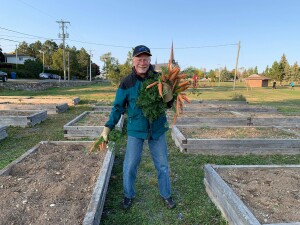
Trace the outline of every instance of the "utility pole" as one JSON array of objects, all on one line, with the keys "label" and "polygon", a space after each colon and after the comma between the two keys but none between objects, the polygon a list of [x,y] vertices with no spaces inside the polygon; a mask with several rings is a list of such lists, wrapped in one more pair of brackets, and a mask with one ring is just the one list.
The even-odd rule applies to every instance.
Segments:
[{"label": "utility pole", "polygon": [[64,76],[64,80],[66,80],[66,69],[65,54],[65,39],[69,37],[69,34],[67,33],[65,33],[65,26],[66,26],[65,24],[69,23],[70,25],[70,22],[61,20],[62,21],[55,21],[60,24],[60,28],[62,29],[62,34],[60,34],[59,32],[58,37],[62,39],[63,43],[63,60]]},{"label": "utility pole", "polygon": [[70,53],[68,50],[68,80],[70,80]]},{"label": "utility pole", "polygon": [[17,44],[16,47],[16,52],[15,50],[16,58],[16,71],[18,68],[18,57],[17,48]]},{"label": "utility pole", "polygon": [[91,59],[92,55],[91,51],[93,50],[90,50],[90,82],[91,80],[91,61],[92,63]]},{"label": "utility pole", "polygon": [[238,43],[238,49],[236,61],[235,74],[234,79],[234,83],[233,90],[235,90],[236,77],[237,75],[238,62],[240,49],[240,40]]}]

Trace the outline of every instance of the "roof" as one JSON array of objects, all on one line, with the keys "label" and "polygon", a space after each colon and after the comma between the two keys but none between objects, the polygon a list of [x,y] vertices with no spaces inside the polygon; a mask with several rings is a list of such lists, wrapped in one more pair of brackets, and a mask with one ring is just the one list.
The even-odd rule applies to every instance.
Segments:
[{"label": "roof", "polygon": [[244,79],[246,80],[271,80],[271,79],[264,76],[262,75],[254,74],[246,78]]},{"label": "roof", "polygon": [[[4,56],[7,57],[16,57],[16,54],[10,54],[4,53]],[[24,54],[17,54],[18,57],[22,57],[21,56],[25,57],[29,57],[34,58],[34,57]]]}]

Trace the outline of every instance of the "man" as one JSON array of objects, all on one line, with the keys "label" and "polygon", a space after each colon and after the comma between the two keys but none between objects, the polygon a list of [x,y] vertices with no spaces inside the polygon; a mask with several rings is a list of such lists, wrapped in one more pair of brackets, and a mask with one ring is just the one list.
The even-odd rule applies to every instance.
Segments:
[{"label": "man", "polygon": [[171,196],[171,191],[168,164],[168,150],[165,133],[169,128],[165,114],[157,119],[150,123],[148,119],[144,117],[142,110],[136,106],[136,101],[142,84],[147,78],[149,72],[157,74],[150,63],[152,55],[149,48],[143,45],[139,45],[134,48],[133,55],[133,66],[131,74],[130,74],[121,81],[117,91],[114,104],[108,121],[101,135],[107,142],[109,133],[117,123],[121,115],[127,111],[128,115],[127,128],[127,132],[128,136],[125,157],[123,167],[123,175],[124,197],[122,205],[124,209],[128,209],[132,206],[135,195],[135,181],[138,167],[141,159],[144,141],[148,140],[150,151],[157,173],[159,191],[166,207],[171,209],[175,207],[175,203]]}]

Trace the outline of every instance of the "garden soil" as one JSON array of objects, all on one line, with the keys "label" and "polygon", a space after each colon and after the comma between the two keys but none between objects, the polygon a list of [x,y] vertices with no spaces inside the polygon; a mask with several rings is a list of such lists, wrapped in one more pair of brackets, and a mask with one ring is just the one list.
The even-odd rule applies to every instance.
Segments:
[{"label": "garden soil", "polygon": [[40,146],[37,152],[32,154],[20,163],[16,164],[12,169],[9,175],[0,176],[0,225],[6,225],[15,224],[30,225],[58,224],[71,225],[82,224],[84,217],[86,213],[97,178],[106,152],[88,153],[89,146],[79,144],[57,145],[53,143],[47,143]]},{"label": "garden soil", "polygon": [[300,185],[300,168],[242,168],[236,168],[232,169],[217,169],[218,173],[229,185],[262,224],[277,223],[283,223],[300,222],[300,193],[299,189]]}]

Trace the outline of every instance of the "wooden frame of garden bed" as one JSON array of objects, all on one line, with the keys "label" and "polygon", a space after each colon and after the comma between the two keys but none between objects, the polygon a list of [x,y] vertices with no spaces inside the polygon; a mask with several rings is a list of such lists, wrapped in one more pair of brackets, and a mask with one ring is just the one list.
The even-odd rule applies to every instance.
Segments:
[{"label": "wooden frame of garden bed", "polygon": [[113,106],[98,106],[94,105],[93,107],[92,105],[92,110],[95,111],[106,112],[110,112],[112,110]]},{"label": "wooden frame of garden bed", "polygon": [[78,97],[72,97],[48,96],[40,97],[39,95],[38,97],[32,96],[0,96],[0,103],[12,103],[31,104],[47,104],[56,103],[54,104],[63,103],[67,103],[67,104],[72,106],[77,104],[80,102],[80,98]]},{"label": "wooden frame of garden bed", "polygon": [[[90,113],[97,113],[97,111],[86,111],[81,114],[66,124],[64,126],[64,137],[68,139],[88,138],[98,138],[101,134],[104,128],[104,124],[99,126],[79,126],[73,125],[77,122]],[[122,115],[117,125],[116,124],[116,129],[121,130],[122,130],[124,122],[124,116]]]},{"label": "wooden frame of garden bed", "polygon": [[[33,126],[47,119],[47,111],[45,110],[0,110],[0,121],[1,125],[13,126],[17,126],[24,127]],[[31,114],[27,116],[21,116],[15,115],[17,116],[11,115],[9,116],[1,115],[1,111],[14,113],[15,112],[26,112]]]},{"label": "wooden frame of garden bed", "polygon": [[254,126],[279,126],[292,127],[296,125],[294,124],[300,124],[300,117],[277,117],[279,118],[273,117],[274,118],[262,117],[258,118],[254,116],[255,117],[242,116],[241,112],[241,117],[230,118],[202,117],[196,117],[182,118],[179,116],[176,123],[180,125],[187,124],[192,124],[196,125],[216,127],[221,126],[245,126],[249,125]]},{"label": "wooden frame of garden bed", "polygon": [[0,141],[4,139],[8,136],[7,131],[6,132],[7,127],[5,126],[0,125]]},{"label": "wooden frame of garden bed", "polygon": [[[113,154],[114,149],[109,149],[106,154],[94,188],[89,205],[88,206],[86,214],[82,224],[85,225],[99,225],[100,223],[102,213],[106,195],[110,177],[113,165],[114,159],[114,152]],[[0,176],[7,175],[9,174],[11,169],[15,164],[19,163],[27,157],[38,150],[40,145],[48,143],[63,144],[63,145],[70,144],[76,144],[87,143],[85,144],[94,143],[91,141],[53,141],[49,142],[47,141],[43,141],[30,149],[17,159],[12,162],[0,171]]]},{"label": "wooden frame of garden bed", "polygon": [[67,103],[55,104],[25,104],[9,103],[5,103],[7,104],[0,103],[0,110],[46,110],[47,112],[47,114],[53,114],[62,113],[66,111],[69,107]]},{"label": "wooden frame of garden bed", "polygon": [[300,167],[299,165],[231,165],[227,166],[219,165],[215,165],[205,164],[204,169],[205,175],[204,182],[207,192],[210,198],[219,209],[228,222],[233,225],[278,225],[300,225],[300,222],[287,223],[265,224],[261,224],[258,220],[249,209],[241,200],[235,193],[232,189],[220,176],[215,169],[220,168],[275,168],[282,168],[286,167],[291,168],[296,167]]},{"label": "wooden frame of garden bed", "polygon": [[300,154],[300,139],[262,139],[256,138],[234,139],[215,138],[211,139],[200,139],[186,138],[180,131],[179,127],[194,127],[196,128],[200,126],[191,126],[183,125],[181,126],[173,126],[171,134],[176,146],[179,147],[180,151],[185,153],[200,154],[230,155],[258,154],[260,155],[271,154]]}]

